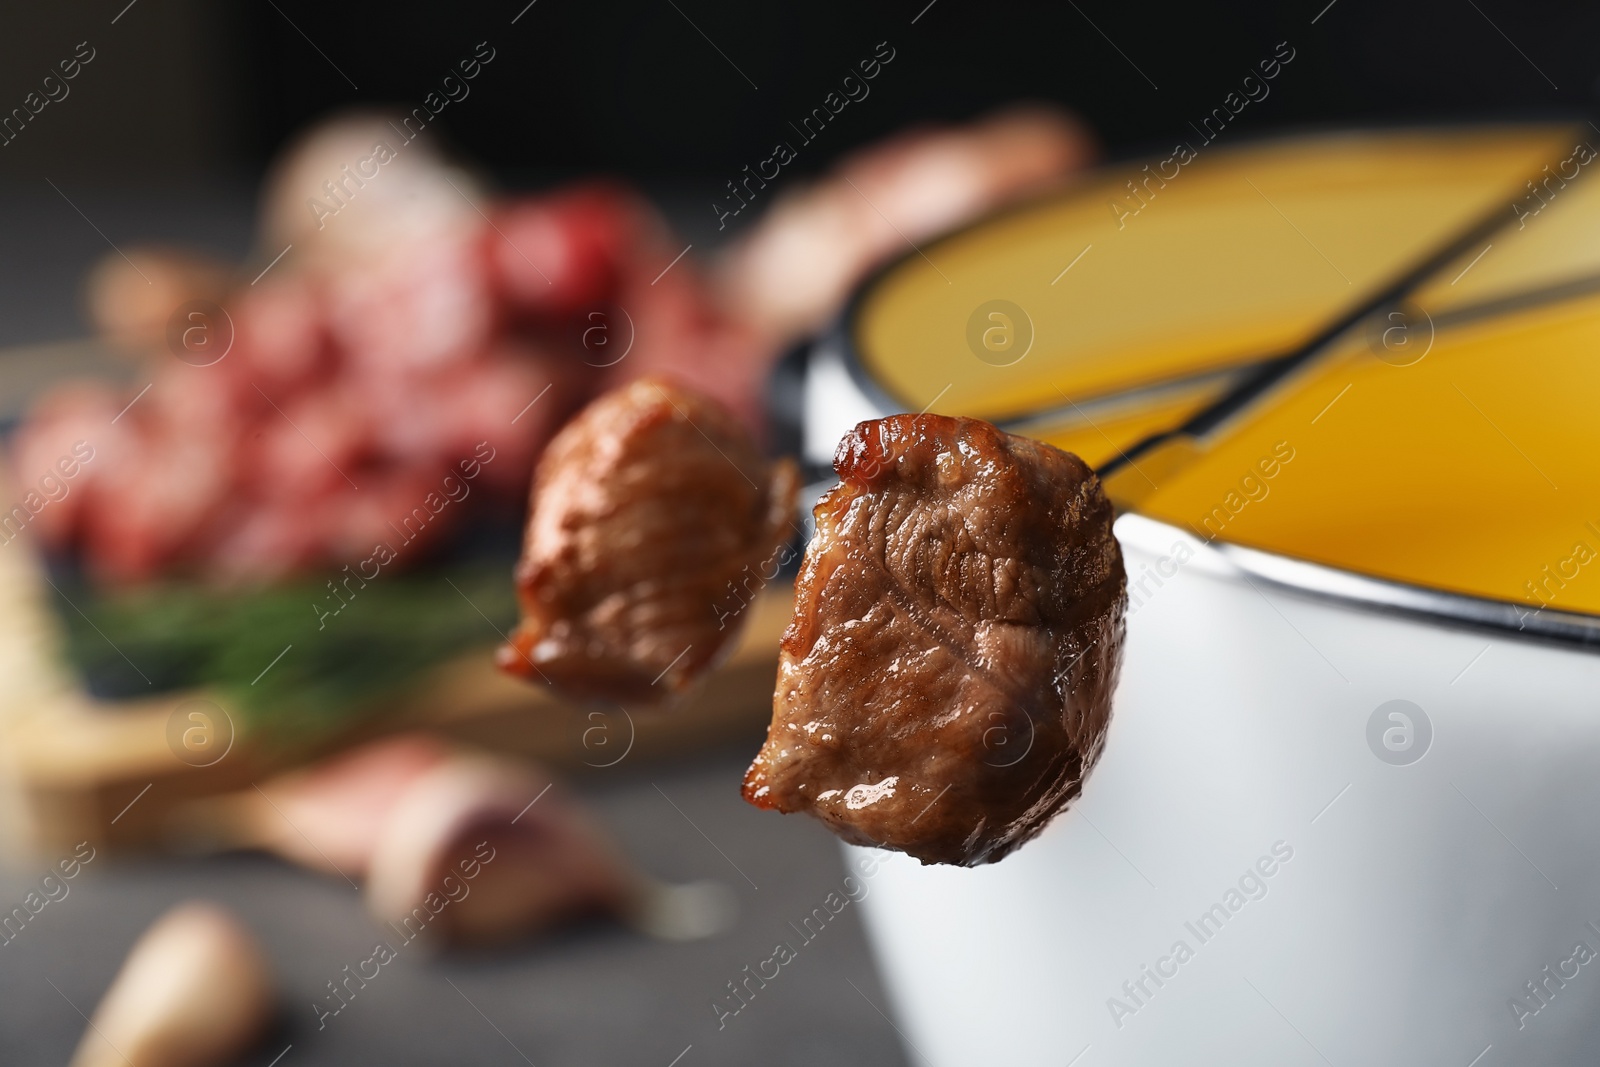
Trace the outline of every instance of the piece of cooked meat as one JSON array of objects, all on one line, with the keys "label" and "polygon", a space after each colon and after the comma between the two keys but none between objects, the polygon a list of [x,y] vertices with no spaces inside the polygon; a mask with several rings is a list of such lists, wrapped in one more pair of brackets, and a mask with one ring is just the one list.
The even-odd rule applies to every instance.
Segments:
[{"label": "piece of cooked meat", "polygon": [[862,423],[841,441],[833,461],[841,482],[814,507],[816,529],[798,578],[795,615],[784,636],[770,733],[744,779],[744,797],[758,807],[810,812],[846,841],[905,851],[923,861],[972,866],[999,859],[1033,836],[1076,795],[1102,747],[1121,656],[1126,593],[1123,560],[1112,530],[1113,510],[1092,470],[1073,455],[970,418],[899,415]]},{"label": "piece of cooked meat", "polygon": [[745,428],[720,404],[663,380],[643,378],[594,401],[552,440],[536,471],[523,553],[515,574],[523,619],[497,657],[500,667],[525,677],[546,679],[579,697],[652,702],[681,691],[712,666],[738,630],[752,575],[758,586],[776,572],[775,560],[790,538],[799,477],[793,462],[766,460]]}]

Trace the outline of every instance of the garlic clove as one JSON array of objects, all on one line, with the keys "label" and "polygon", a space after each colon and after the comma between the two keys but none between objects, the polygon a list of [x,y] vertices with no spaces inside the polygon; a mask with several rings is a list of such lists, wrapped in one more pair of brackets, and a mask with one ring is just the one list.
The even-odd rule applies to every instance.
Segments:
[{"label": "garlic clove", "polygon": [[410,937],[425,932],[433,940],[473,944],[501,943],[536,933],[563,921],[594,914],[624,915],[634,908],[642,883],[597,825],[540,770],[502,760],[464,756],[450,760],[419,778],[394,807],[374,846],[367,890],[370,911]]},{"label": "garlic clove", "polygon": [[69,1067],[125,1067],[130,1062],[141,1067],[203,1067],[229,1062],[250,1047],[261,1034],[273,1013],[274,1001],[268,967],[256,940],[231,914],[210,903],[195,901],[181,904],[164,914],[136,943],[95,1012]]},{"label": "garlic clove", "polygon": [[302,866],[337,876],[360,879],[366,872],[375,838],[396,801],[418,777],[447,759],[450,751],[443,741],[413,733],[366,744],[312,766],[226,796],[202,799],[175,811],[168,836],[177,850],[200,854],[238,848],[257,848],[269,851]]}]

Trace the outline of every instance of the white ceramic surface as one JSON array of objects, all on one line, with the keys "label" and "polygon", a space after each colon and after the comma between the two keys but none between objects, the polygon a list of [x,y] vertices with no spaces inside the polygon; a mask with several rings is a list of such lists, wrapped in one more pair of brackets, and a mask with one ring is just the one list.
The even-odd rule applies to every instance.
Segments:
[{"label": "white ceramic surface", "polygon": [[[1591,1063],[1600,1052],[1600,961],[1600,893],[1600,654],[1526,638],[1456,629],[1289,592],[1246,576],[1222,554],[1160,523],[1126,515],[1117,523],[1133,585],[1156,567],[1172,574],[1135,601],[1109,742],[1077,805],[1003,863],[974,870],[921,866],[903,855],[882,853],[862,910],[912,1062],[937,1067],[1193,1064],[1470,1066]],[[1382,715],[1369,743],[1373,713],[1394,699],[1419,706],[1433,734],[1419,760],[1425,724]],[[1196,927],[1214,904],[1227,916]],[[869,854],[847,848],[852,865]]]}]

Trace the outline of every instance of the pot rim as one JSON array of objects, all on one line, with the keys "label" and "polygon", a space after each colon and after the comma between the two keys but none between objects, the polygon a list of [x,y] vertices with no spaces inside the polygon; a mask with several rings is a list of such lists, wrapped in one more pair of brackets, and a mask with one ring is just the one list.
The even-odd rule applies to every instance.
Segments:
[{"label": "pot rim", "polygon": [[1161,557],[1182,543],[1212,564],[1207,570],[1313,599],[1330,600],[1360,609],[1428,621],[1451,627],[1571,646],[1585,652],[1600,653],[1600,616],[1529,606],[1374,577],[1229,542],[1202,540],[1180,527],[1130,511],[1117,517],[1114,529],[1120,542]]}]

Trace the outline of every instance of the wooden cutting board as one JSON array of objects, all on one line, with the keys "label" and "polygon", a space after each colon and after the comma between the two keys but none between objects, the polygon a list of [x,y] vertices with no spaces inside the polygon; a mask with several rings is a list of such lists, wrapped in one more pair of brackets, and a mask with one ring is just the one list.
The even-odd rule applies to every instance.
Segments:
[{"label": "wooden cutting board", "polygon": [[770,713],[780,635],[792,611],[792,591],[766,592],[751,603],[745,628],[731,656],[699,687],[670,709],[581,706],[565,701],[547,687],[531,685],[501,673],[492,663],[493,646],[487,646],[435,668],[403,703],[348,732],[301,748],[268,750],[242,734],[208,767],[185,762],[171,722],[187,725],[179,706],[206,694],[183,692],[124,702],[102,702],[86,694],[60,663],[57,624],[41,591],[40,575],[19,542],[0,552],[0,677],[7,679],[0,709],[0,847],[15,854],[53,853],[85,839],[117,849],[185,848],[172,831],[172,812],[194,801],[232,791],[360,741],[410,731],[425,731],[462,744],[553,764],[573,775],[600,775],[740,739],[756,749]]},{"label": "wooden cutting board", "polygon": [[[180,758],[186,715],[178,707],[206,693],[170,693],[134,701],[99,701],[89,695],[63,662],[61,631],[40,561],[27,534],[0,548],[0,852],[20,856],[58,852],[84,840],[123,850],[191,847],[174,829],[174,814],[191,803],[242,788],[360,741],[405,731],[426,731],[461,743],[556,765],[574,776],[604,774],[712,746],[747,740],[753,755],[770,714],[779,638],[792,612],[792,588],[776,582],[751,602],[739,644],[707,681],[669,710],[582,707],[503,674],[493,666],[491,644],[435,668],[404,702],[346,733],[295,749],[266,748],[241,735],[208,767]],[[126,377],[128,367],[96,341],[0,351],[0,422],[18,417],[33,394],[64,376]],[[0,455],[0,501],[16,500],[8,463]]]}]

